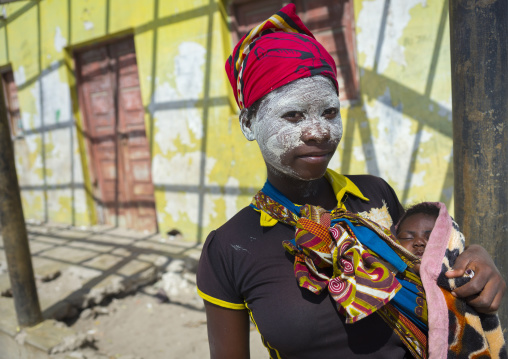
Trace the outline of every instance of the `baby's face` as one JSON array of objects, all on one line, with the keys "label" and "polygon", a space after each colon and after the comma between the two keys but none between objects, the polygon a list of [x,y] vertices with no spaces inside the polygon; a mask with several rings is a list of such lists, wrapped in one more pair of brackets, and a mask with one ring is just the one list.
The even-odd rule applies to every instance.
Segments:
[{"label": "baby's face", "polygon": [[412,253],[421,258],[425,250],[428,241],[436,220],[434,216],[422,213],[417,213],[406,218],[399,227],[399,233],[397,238],[402,246]]}]

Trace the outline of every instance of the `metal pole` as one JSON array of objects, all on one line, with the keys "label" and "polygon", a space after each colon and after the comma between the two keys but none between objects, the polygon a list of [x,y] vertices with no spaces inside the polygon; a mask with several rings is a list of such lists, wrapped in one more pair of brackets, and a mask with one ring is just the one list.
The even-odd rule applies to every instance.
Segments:
[{"label": "metal pole", "polygon": [[3,240],[18,323],[21,328],[35,325],[43,320],[37,295],[25,223],[22,208],[19,186],[17,178],[11,137],[8,122],[3,86],[0,86],[0,219],[1,233]]},{"label": "metal pole", "polygon": [[[479,1],[461,0],[449,0],[450,19],[453,119],[455,216],[468,242],[477,243],[485,247],[492,256],[500,272],[508,280],[508,55],[508,0]],[[499,313],[502,326],[508,329],[508,296],[505,296]]]}]

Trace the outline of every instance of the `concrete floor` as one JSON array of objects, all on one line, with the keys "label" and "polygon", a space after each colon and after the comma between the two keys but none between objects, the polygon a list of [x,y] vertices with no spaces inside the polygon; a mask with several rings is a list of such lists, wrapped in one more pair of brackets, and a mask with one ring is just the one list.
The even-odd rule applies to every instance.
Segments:
[{"label": "concrete floor", "polygon": [[0,359],[31,358],[49,358],[49,353],[62,344],[63,339],[72,335],[71,329],[61,325],[55,321],[72,317],[81,310],[99,303],[110,297],[132,292],[144,285],[154,282],[160,273],[176,258],[183,259],[188,270],[195,270],[202,247],[157,234],[141,233],[124,229],[101,226],[82,228],[75,228],[67,226],[32,223],[27,224],[33,266],[37,283],[48,282],[56,276],[67,279],[58,281],[56,286],[46,285],[44,291],[38,290],[40,306],[45,321],[37,326],[19,331],[13,299],[7,296],[10,286],[3,242],[0,236],[0,294],[0,301]]}]

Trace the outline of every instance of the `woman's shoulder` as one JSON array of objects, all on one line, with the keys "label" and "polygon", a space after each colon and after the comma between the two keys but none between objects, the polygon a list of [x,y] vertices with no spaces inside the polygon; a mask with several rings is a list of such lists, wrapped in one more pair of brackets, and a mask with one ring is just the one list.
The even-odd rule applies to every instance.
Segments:
[{"label": "woman's shoulder", "polygon": [[381,197],[386,199],[386,197],[390,197],[394,199],[398,202],[398,200],[394,190],[383,178],[371,175],[344,175],[352,182],[353,182],[363,195],[368,198],[374,198]]},{"label": "woman's shoulder", "polygon": [[364,201],[359,198],[353,196],[349,196],[346,203],[346,208],[354,212],[364,215],[390,229],[399,219],[403,212],[403,209],[395,192],[391,186],[383,179],[379,177],[371,175],[346,175],[346,177],[354,183],[360,191],[370,201]]},{"label": "woman's shoulder", "polygon": [[259,226],[259,222],[260,214],[251,207],[250,206],[246,206],[238,212],[215,231],[221,233],[227,233],[233,231],[235,232],[239,230],[245,231],[251,229],[255,229]]},{"label": "woman's shoulder", "polygon": [[364,188],[389,187],[391,188],[386,181],[382,178],[377,176],[366,174],[362,174],[358,175],[343,175],[349,179],[361,190],[360,186],[361,187]]},{"label": "woman's shoulder", "polygon": [[260,214],[251,207],[247,206],[242,209],[222,225],[210,233],[207,239],[207,242],[213,240],[217,241],[218,240],[222,242],[227,241],[236,240],[240,237],[248,236],[260,230]]}]

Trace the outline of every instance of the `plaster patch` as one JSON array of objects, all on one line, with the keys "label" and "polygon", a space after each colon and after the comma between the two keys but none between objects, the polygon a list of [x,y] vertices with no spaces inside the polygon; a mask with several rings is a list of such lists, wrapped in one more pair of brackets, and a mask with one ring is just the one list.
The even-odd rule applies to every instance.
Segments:
[{"label": "plaster patch", "polygon": [[34,85],[30,90],[31,95],[32,93],[33,99],[33,103],[35,106],[35,113],[31,113],[30,125],[29,123],[27,127],[23,127],[26,129],[32,129],[41,127],[42,124],[41,115],[40,86],[41,88],[40,78],[35,81]]},{"label": "plaster patch", "polygon": [[[392,60],[393,61],[403,66],[407,66],[404,53],[404,46],[400,45],[399,41],[403,34],[403,32],[411,19],[410,14],[410,10],[414,7],[419,4],[426,7],[426,0],[391,0],[391,3],[384,0],[373,0],[371,1],[364,1],[363,7],[358,16],[357,27],[359,29],[357,37],[358,51],[366,55],[363,66],[373,68],[377,60],[377,72],[382,73],[386,70]],[[387,14],[387,18],[383,20],[384,8],[386,3],[390,4]],[[382,26],[384,22],[385,28],[381,39],[379,39],[380,31],[383,31]],[[383,42],[381,47],[378,51],[378,41]]]},{"label": "plaster patch", "polygon": [[70,191],[66,190],[59,190],[57,191],[48,191],[48,211],[52,214],[56,214],[60,212],[64,209],[61,204],[60,199],[61,197],[70,198]]},{"label": "plaster patch", "polygon": [[73,175],[74,181],[77,183],[83,183],[84,181],[83,170],[81,162],[82,161],[81,156],[79,149],[76,129],[73,125],[72,137],[73,135],[74,150],[73,159],[74,157]]},{"label": "plaster patch", "polygon": [[26,77],[25,70],[23,66],[19,66],[17,70],[13,73],[16,86],[20,87],[21,86],[26,82]]},{"label": "plaster patch", "polygon": [[[192,223],[197,225],[199,220],[199,193],[181,192],[165,192],[166,205],[164,210],[171,218],[175,222],[186,220],[190,221]],[[211,219],[217,216],[215,209],[215,200],[220,196],[216,195],[205,194],[205,203],[203,211],[203,216],[201,226],[206,227],[210,225]]]},{"label": "plaster patch", "polygon": [[14,151],[15,157],[15,162],[16,172],[18,175],[18,181],[20,186],[25,186],[32,184],[28,180],[27,176],[24,174],[30,170],[30,155],[26,141],[22,140],[18,140],[13,142]]},{"label": "plaster patch", "polygon": [[403,116],[401,103],[395,107],[392,106],[389,88],[387,88],[384,94],[370,104],[366,103],[365,108],[368,118],[373,119],[378,119],[377,129],[378,131],[378,138],[373,139],[373,145],[375,153],[375,157],[371,158],[367,157],[367,162],[376,160],[379,171],[379,175],[390,183],[394,184],[399,188],[404,188],[407,174],[410,168],[410,164],[415,136],[415,134],[411,132],[412,124],[411,120]]},{"label": "plaster patch", "polygon": [[407,184],[411,187],[423,187],[425,184],[425,180],[424,180],[426,173],[426,171],[420,171],[422,172],[414,173],[412,175],[412,179],[410,184]]},{"label": "plaster patch", "polygon": [[32,115],[28,112],[22,112],[21,115],[22,128],[24,129],[28,129],[32,128]]},{"label": "plaster patch", "polygon": [[200,44],[193,42],[183,42],[178,46],[179,53],[174,60],[175,65],[174,72],[178,92],[183,98],[190,99],[198,99],[199,94],[203,91],[204,78],[202,68],[205,63],[205,59],[206,49]]},{"label": "plaster patch", "polygon": [[88,213],[88,209],[86,199],[86,194],[84,189],[75,189],[74,194],[74,204],[73,202],[75,213],[78,214],[82,215]]},{"label": "plaster patch", "polygon": [[55,30],[54,44],[55,50],[60,53],[67,44],[67,39],[64,37],[63,37],[61,29],[57,26]]},{"label": "plaster patch", "polygon": [[[155,110],[153,114],[155,121],[156,132],[154,136],[155,142],[157,143],[163,154],[173,151],[178,151],[175,142],[178,138],[181,144],[191,147],[196,146],[192,138],[201,139],[203,134],[202,125],[201,111],[194,107],[196,101],[188,101],[183,108],[179,106],[175,109],[163,110]],[[168,108],[173,103],[177,103],[182,100],[175,89],[166,82],[156,88],[154,96],[154,100],[155,106],[168,104]]]},{"label": "plaster patch", "polygon": [[447,163],[448,163],[452,160],[453,156],[453,147],[452,150],[449,154],[444,155],[443,158],[446,162]]},{"label": "plaster patch", "polygon": [[438,114],[443,117],[446,117],[447,120],[451,122],[452,120],[452,112],[451,99],[450,102],[439,101],[438,104],[439,108],[438,110]]},{"label": "plaster patch", "polygon": [[424,129],[421,132],[420,142],[423,143],[427,142],[433,138],[434,134],[431,132]]},{"label": "plaster patch", "polygon": [[24,142],[26,146],[26,151],[24,151],[26,158],[23,158],[23,162],[17,161],[18,163],[23,164],[23,168],[22,172],[19,172],[18,175],[23,180],[21,182],[26,185],[39,185],[43,184],[42,171],[43,167],[41,149],[41,139],[40,135],[30,135],[24,137]]},{"label": "plaster patch", "polygon": [[[165,190],[165,194],[166,205],[163,211],[171,217],[173,221],[177,222],[186,218],[192,223],[198,224],[199,204],[199,183],[201,152],[197,151],[194,152],[178,153],[169,159],[159,154],[154,157],[152,174],[155,186],[174,185],[178,188],[178,186],[195,186],[186,192],[169,189]],[[221,194],[205,194],[205,204],[203,214],[203,226],[208,226],[212,218],[218,215],[215,210],[215,200],[219,199]],[[217,184],[209,182],[209,176],[217,161],[213,158],[207,156],[204,177],[204,184],[213,186]]]},{"label": "plaster patch", "polygon": [[165,195],[166,205],[164,210],[171,218],[174,222],[178,222],[184,220],[186,216],[188,220],[192,223],[197,224],[198,215],[199,197],[197,193],[182,192],[178,193],[172,192],[166,192]]},{"label": "plaster patch", "polygon": [[363,162],[366,160],[363,148],[364,147],[360,145],[358,146],[353,146],[353,157],[358,161]]},{"label": "plaster patch", "polygon": [[71,182],[71,161],[70,134],[68,129],[57,129],[59,130],[54,130],[47,133],[46,142],[47,151],[46,153],[47,183],[51,185],[54,184],[66,184]]},{"label": "plaster patch", "polygon": [[156,131],[154,138],[163,154],[178,150],[175,142],[178,138],[181,144],[191,147],[197,146],[193,139],[200,140],[203,136],[202,111],[195,106],[203,90],[204,73],[202,68],[204,64],[206,51],[202,45],[194,42],[182,42],[178,48],[179,52],[174,59],[174,67],[173,76],[176,80],[176,90],[167,81],[157,86],[153,96],[153,100],[149,107],[155,122]]},{"label": "plaster patch", "polygon": [[33,153],[37,151],[38,151],[39,141],[37,141],[41,138],[38,136],[26,136],[24,139],[25,142],[27,146],[28,150],[29,153]]},{"label": "plaster patch", "polygon": [[58,68],[56,61],[42,78],[43,99],[44,121],[45,125],[49,125],[67,121],[71,119],[71,102],[69,85],[61,81],[60,78]]},{"label": "plaster patch", "polygon": [[43,211],[38,212],[38,205],[42,204],[43,202],[42,192],[38,191],[22,190],[21,193],[22,200],[28,205],[27,212],[31,212],[32,216],[30,217],[34,217],[35,212],[36,213],[38,218],[43,216]]},{"label": "plaster patch", "polygon": [[[153,180],[156,185],[164,185],[168,184],[173,185],[199,185],[200,165],[202,152],[198,151],[193,152],[177,153],[169,158],[160,154],[155,155],[152,162],[152,172]],[[210,172],[215,165],[216,161],[217,160],[211,157],[206,157],[205,180],[208,178]]]},{"label": "plaster patch", "polygon": [[83,23],[85,30],[87,30],[88,31],[93,29],[94,27],[94,23],[90,21],[84,21]]}]

